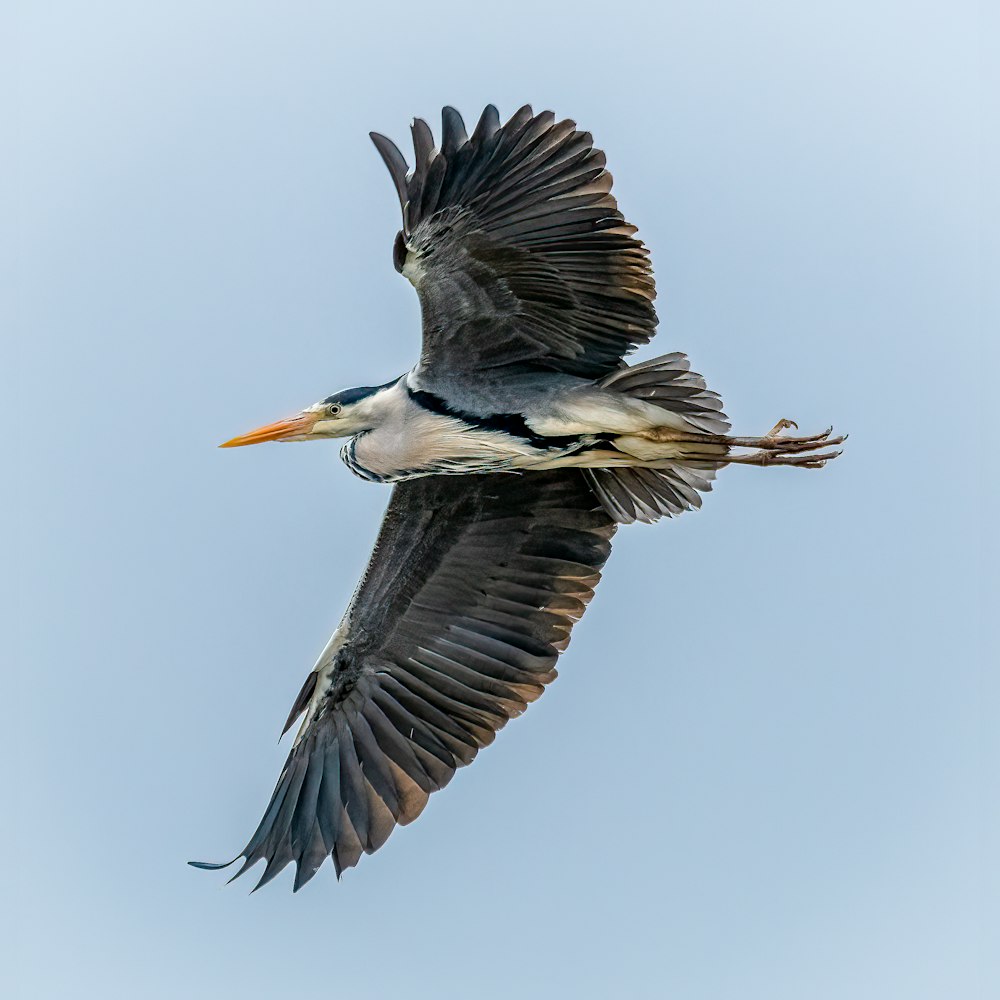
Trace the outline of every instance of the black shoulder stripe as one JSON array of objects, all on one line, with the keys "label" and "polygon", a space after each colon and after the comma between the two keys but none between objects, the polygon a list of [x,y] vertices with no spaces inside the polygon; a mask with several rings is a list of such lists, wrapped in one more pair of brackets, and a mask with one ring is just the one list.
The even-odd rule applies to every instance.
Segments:
[{"label": "black shoulder stripe", "polygon": [[522,415],[517,413],[495,414],[480,416],[453,408],[445,400],[433,393],[423,390],[414,389],[407,384],[407,392],[415,402],[431,412],[459,419],[468,424],[487,430],[500,432],[525,440],[534,447],[541,449],[563,449],[580,443],[582,439],[581,435],[550,436],[541,435],[531,429]]}]

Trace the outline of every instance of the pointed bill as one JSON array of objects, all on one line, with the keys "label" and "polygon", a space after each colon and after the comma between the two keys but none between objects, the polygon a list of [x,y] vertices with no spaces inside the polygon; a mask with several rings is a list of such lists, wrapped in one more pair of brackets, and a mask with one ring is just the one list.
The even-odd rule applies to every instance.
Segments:
[{"label": "pointed bill", "polygon": [[317,418],[316,414],[310,413],[304,413],[295,417],[275,422],[258,428],[240,436],[235,437],[219,445],[220,448],[226,448],[237,447],[271,441],[288,441],[303,440],[309,436]]}]

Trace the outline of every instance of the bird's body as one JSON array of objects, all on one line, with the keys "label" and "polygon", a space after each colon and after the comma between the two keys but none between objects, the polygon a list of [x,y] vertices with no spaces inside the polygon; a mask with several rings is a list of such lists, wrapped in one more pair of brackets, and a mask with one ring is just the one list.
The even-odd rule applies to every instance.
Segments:
[{"label": "bird's body", "polygon": [[[623,451],[616,456],[616,444],[626,448],[630,440],[657,428],[670,427],[679,432],[699,433],[708,424],[721,433],[727,426],[714,410],[692,419],[580,378],[552,373],[521,375],[508,386],[486,383],[469,392],[446,399],[422,387],[419,372],[413,371],[381,387],[336,394],[323,403],[344,406],[343,399],[351,398],[362,427],[343,447],[341,454],[348,467],[360,477],[374,482],[394,482],[426,475],[534,471],[566,467],[605,467],[616,462],[635,465],[637,458]],[[658,448],[660,461],[682,459],[685,445],[664,443]],[[680,368],[672,370],[678,375],[687,374]],[[680,355],[670,359],[680,365]]]},{"label": "bird's body", "polygon": [[826,433],[804,437],[782,436],[789,420],[760,437],[731,437],[720,399],[676,352],[628,367],[622,358],[655,333],[654,285],[646,251],[617,209],[603,155],[574,123],[522,108],[505,126],[488,106],[470,138],[458,113],[446,107],[440,148],[420,119],[413,126],[416,163],[412,172],[389,139],[372,134],[398,193],[404,223],[394,245],[394,265],[417,289],[423,317],[423,347],[414,369],[382,386],[343,390],[284,420],[227,442],[228,447],[270,440],[347,439],[341,455],[351,470],[368,481],[396,484],[371,561],[340,627],[305,682],[285,726],[304,718],[266,814],[242,853],[244,870],[262,858],[268,862],[261,885],[294,860],[297,889],[330,856],[338,873],[381,845],[396,824],[414,820],[432,791],[440,787],[555,677],[554,664],[594,590],[617,524],[660,519],[699,506],[718,469],[730,463],[819,467],[838,453],[817,450],[840,442]]}]

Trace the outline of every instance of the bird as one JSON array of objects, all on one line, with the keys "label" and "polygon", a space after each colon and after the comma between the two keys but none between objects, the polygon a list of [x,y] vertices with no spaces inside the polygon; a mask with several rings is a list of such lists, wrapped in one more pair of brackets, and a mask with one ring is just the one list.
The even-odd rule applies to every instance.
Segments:
[{"label": "bird", "polygon": [[345,615],[296,696],[281,736],[302,718],[284,766],[259,825],[241,852],[227,863],[189,862],[214,871],[243,860],[233,879],[264,860],[254,892],[294,862],[296,892],[330,859],[338,878],[421,813],[431,793],[440,789],[556,678],[556,662],[593,595],[619,525],[668,518],[699,507],[721,467],[733,464],[819,468],[840,454],[841,434],[791,435],[796,423],[782,418],[764,435],[734,437],[720,397],[677,351],[631,365],[624,359],[656,333],[655,286],[648,251],[618,208],[604,154],[575,122],[524,106],[504,123],[490,104],[469,135],[458,110],[443,108],[439,145],[424,119],[412,122],[414,165],[382,134],[369,134],[395,185],[403,220],[393,245],[393,266],[416,288],[422,316],[422,348],[413,369],[386,384],[340,390],[296,414],[225,442],[226,449],[263,442],[346,439],[340,456],[351,471],[367,481],[394,484],[373,553]]}]

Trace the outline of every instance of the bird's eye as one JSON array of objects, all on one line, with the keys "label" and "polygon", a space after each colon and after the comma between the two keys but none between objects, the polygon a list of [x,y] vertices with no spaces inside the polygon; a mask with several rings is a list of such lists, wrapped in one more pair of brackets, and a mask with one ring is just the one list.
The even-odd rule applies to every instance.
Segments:
[{"label": "bird's eye", "polygon": [[342,407],[340,404],[333,403],[328,405],[327,409],[330,416],[336,416],[340,414]]}]

